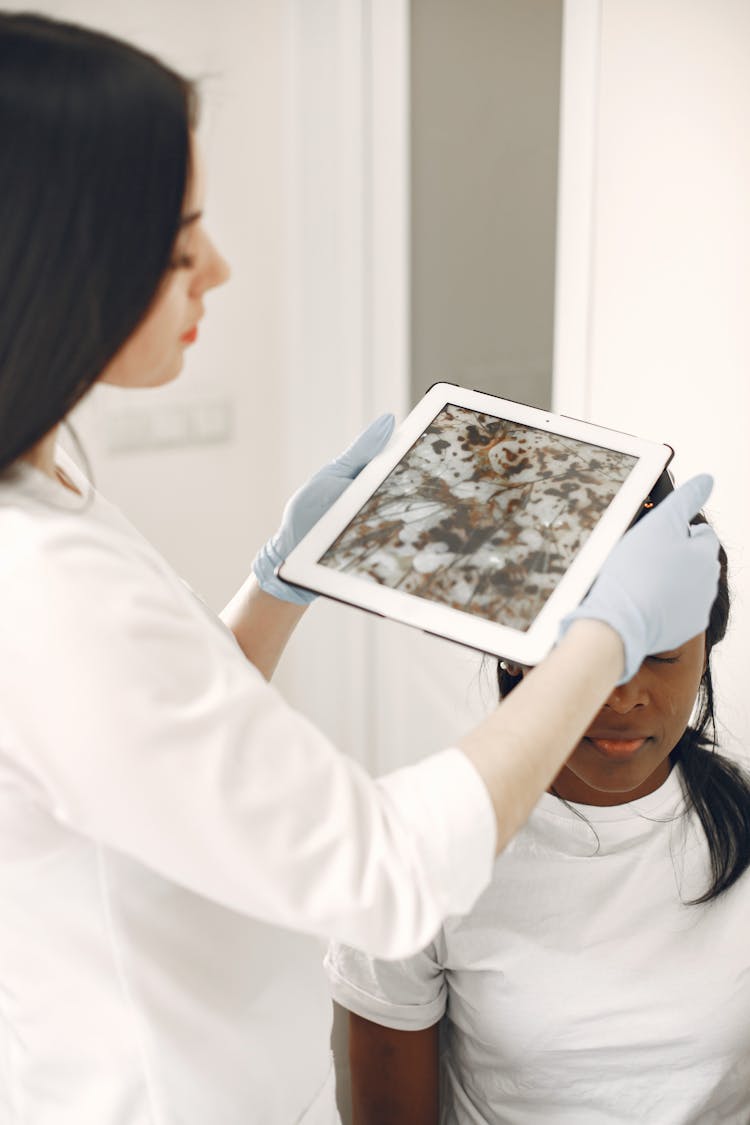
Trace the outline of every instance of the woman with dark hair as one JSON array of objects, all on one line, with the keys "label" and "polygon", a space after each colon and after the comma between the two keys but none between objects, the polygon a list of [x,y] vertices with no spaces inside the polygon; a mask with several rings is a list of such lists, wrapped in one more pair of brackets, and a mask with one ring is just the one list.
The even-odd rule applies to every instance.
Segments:
[{"label": "woman with dark hair", "polygon": [[[729,606],[726,554],[720,550],[721,578],[706,632],[669,651],[648,656],[631,680],[616,687],[524,826],[497,861],[492,882],[467,916],[447,920],[432,943],[414,957],[386,964],[342,946],[332,946],[326,960],[334,997],[350,1010],[350,1051],[355,1125],[479,1125],[486,1122],[603,1125],[639,1121],[647,1125],[746,1125],[750,1107],[750,949],[745,928],[750,908],[750,781],[737,764],[717,751],[710,656],[727,629]],[[517,689],[528,671],[501,660],[497,670],[501,699]]]},{"label": "woman with dark hair", "polygon": [[[687,522],[711,491],[707,477],[688,483],[617,547],[553,653],[496,713],[454,746],[376,783],[282,701],[267,681],[310,596],[276,579],[275,567],[389,437],[392,418],[381,419],[291,498],[277,533],[255,558],[252,575],[219,621],[184,585],[161,556],[97,492],[56,443],[60,424],[95,382],[145,388],[175,379],[203,315],[205,295],[229,276],[203,225],[201,161],[193,137],[195,98],[192,86],[155,59],[105,35],[32,16],[0,15],[0,733],[0,1120],[54,1125],[291,1125],[336,1121],[329,1045],[330,1011],[315,936],[332,935],[382,956],[404,956],[423,946],[446,916],[467,911],[488,882],[494,855],[518,829],[609,691],[647,653],[679,644],[704,629],[717,580],[716,542],[710,533],[688,536]],[[539,721],[542,703],[555,729]]]}]

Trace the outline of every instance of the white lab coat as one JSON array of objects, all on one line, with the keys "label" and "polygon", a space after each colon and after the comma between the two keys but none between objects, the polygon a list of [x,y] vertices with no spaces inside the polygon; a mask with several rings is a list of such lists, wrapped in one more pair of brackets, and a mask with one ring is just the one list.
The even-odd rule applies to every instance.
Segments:
[{"label": "white lab coat", "polygon": [[[26,464],[0,477],[0,919],[0,1123],[35,1125],[291,1125],[335,1121],[327,1033],[330,1018],[316,937],[329,935],[382,957],[402,957],[424,946],[446,915],[467,911],[491,877],[495,832],[491,803],[479,776],[463,755],[452,749],[376,783],[287,705],[246,660],[233,636],[117,511],[98,496],[83,512],[79,498]],[[65,469],[85,491],[87,484],[66,459]]]}]

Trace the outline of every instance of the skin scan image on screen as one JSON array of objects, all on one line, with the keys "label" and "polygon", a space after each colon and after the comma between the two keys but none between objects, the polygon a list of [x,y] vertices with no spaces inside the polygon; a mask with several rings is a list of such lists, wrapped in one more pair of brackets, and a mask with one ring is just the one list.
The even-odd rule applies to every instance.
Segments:
[{"label": "skin scan image on screen", "polygon": [[464,408],[448,405],[438,415],[319,561],[321,565],[345,572],[521,630],[527,630],[636,462],[635,457]]}]

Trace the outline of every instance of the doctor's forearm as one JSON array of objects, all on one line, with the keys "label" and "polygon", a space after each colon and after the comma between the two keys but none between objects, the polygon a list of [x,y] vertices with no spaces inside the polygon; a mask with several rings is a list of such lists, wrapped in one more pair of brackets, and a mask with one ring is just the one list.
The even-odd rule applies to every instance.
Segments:
[{"label": "doctor's forearm", "polygon": [[585,620],[575,623],[552,653],[524,679],[487,719],[456,744],[473,762],[489,792],[493,803],[498,829],[497,847],[498,853],[525,822],[539,798],[553,780],[614,687],[623,670],[624,651],[621,640],[613,629],[599,621]]},{"label": "doctor's forearm", "polygon": [[292,604],[273,597],[261,590],[252,573],[220,615],[225,624],[231,629],[248,660],[255,665],[267,680],[271,678],[288,640],[302,616],[306,607]]}]

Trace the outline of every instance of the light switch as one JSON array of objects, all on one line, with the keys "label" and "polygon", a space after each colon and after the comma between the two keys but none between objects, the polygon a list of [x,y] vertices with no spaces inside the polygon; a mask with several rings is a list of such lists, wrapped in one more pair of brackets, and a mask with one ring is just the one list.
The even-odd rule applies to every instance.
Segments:
[{"label": "light switch", "polygon": [[107,447],[111,452],[130,452],[148,448],[163,448],[227,442],[230,438],[232,430],[232,403],[228,398],[188,400],[160,405],[150,410],[144,407],[111,411],[105,419]]},{"label": "light switch", "polygon": [[193,403],[190,412],[190,429],[193,440],[203,442],[220,442],[228,440],[231,434],[231,420],[230,405],[228,401],[223,399]]}]

